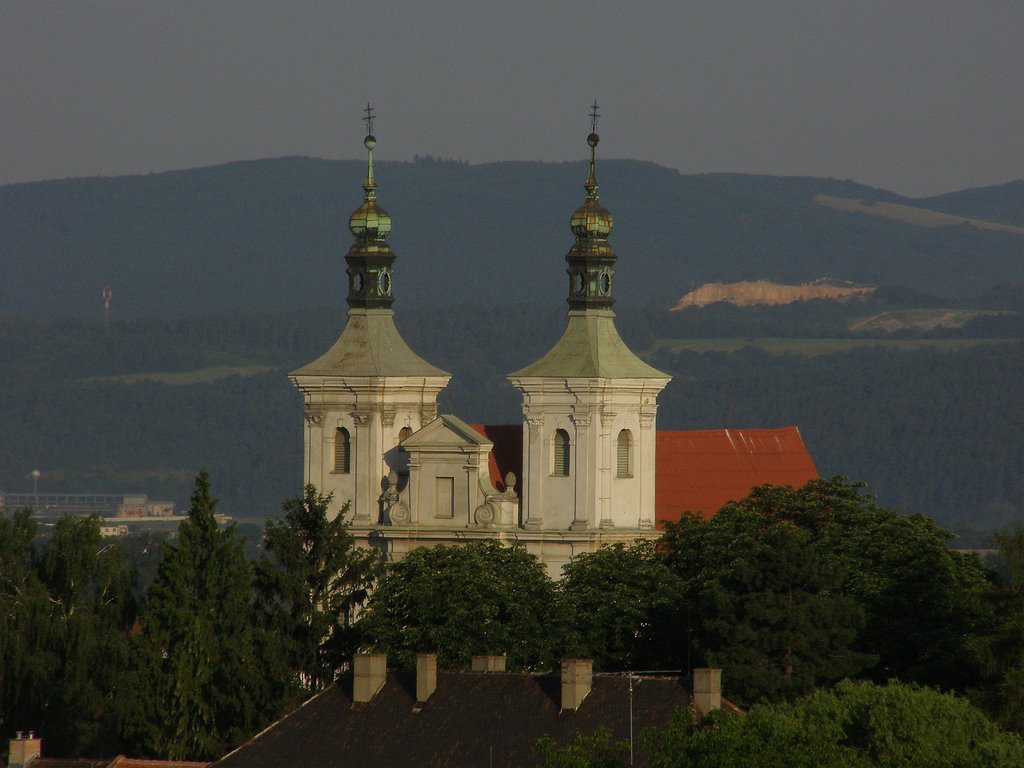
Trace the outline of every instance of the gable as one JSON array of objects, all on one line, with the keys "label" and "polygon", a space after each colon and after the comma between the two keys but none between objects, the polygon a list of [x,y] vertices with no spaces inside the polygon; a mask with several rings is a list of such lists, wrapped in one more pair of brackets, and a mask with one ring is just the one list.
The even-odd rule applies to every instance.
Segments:
[{"label": "gable", "polygon": [[442,414],[422,428],[405,439],[401,446],[408,451],[413,451],[419,449],[434,449],[452,447],[471,448],[475,449],[491,447],[491,443],[476,430],[457,417],[449,414]]}]

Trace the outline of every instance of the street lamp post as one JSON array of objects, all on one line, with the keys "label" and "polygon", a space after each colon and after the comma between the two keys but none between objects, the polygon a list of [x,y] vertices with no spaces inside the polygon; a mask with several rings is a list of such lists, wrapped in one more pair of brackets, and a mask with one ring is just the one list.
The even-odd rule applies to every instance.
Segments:
[{"label": "street lamp post", "polygon": [[33,481],[33,487],[34,503],[36,514],[39,514],[38,485],[38,481],[42,473],[39,469],[32,469],[31,474]]}]

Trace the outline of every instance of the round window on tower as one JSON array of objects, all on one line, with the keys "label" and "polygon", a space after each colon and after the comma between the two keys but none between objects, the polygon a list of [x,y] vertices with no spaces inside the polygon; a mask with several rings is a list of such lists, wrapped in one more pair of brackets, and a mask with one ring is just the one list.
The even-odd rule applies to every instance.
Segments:
[{"label": "round window on tower", "polygon": [[357,273],[352,276],[352,291],[357,294],[361,292],[363,288],[364,279],[362,273]]},{"label": "round window on tower", "polygon": [[606,272],[602,272],[600,278],[600,289],[602,294],[607,294],[610,290],[610,275]]},{"label": "round window on tower", "polygon": [[584,288],[585,284],[584,277],[581,273],[575,273],[573,281],[573,289],[576,294],[581,294],[584,292]]},{"label": "round window on tower", "polygon": [[389,295],[391,290],[391,278],[389,272],[383,271],[378,274],[378,290],[381,295]]}]

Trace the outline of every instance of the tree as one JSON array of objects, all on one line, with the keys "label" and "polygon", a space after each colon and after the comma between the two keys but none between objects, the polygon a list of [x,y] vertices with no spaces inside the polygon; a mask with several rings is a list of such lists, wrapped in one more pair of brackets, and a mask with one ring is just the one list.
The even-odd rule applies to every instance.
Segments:
[{"label": "tree", "polygon": [[233,525],[219,531],[215,515],[217,501],[211,497],[208,473],[203,469],[197,476],[187,519],[179,526],[178,545],[167,545],[157,576],[148,592],[142,618],[143,632],[136,648],[139,666],[138,684],[125,714],[124,730],[142,751],[168,759],[210,759],[220,756],[251,733],[258,723],[263,696],[252,628],[251,569],[244,555],[244,545]]},{"label": "tree", "polygon": [[991,632],[976,641],[975,646],[984,676],[972,690],[972,698],[987,710],[1001,725],[1024,734],[1024,528],[996,534],[1003,582],[995,600],[997,618]]},{"label": "tree", "polygon": [[629,744],[623,741],[613,742],[610,731],[600,726],[591,734],[576,734],[569,744],[559,747],[552,737],[544,737],[535,744],[535,749],[542,760],[538,768],[625,768],[629,757]]},{"label": "tree", "polygon": [[861,484],[850,483],[841,477],[825,481],[815,481],[790,495],[820,505],[816,513],[808,514],[802,526],[814,535],[818,550],[844,574],[842,590],[862,603],[866,620],[857,648],[878,658],[876,663],[866,674],[877,681],[893,678],[960,691],[974,685],[980,672],[971,649],[979,635],[987,634],[994,620],[992,605],[995,590],[978,557],[949,550],[950,534],[924,515],[902,515],[879,506],[861,491]]},{"label": "tree", "polygon": [[841,573],[815,550],[811,535],[787,520],[772,521],[739,505],[727,505],[709,522],[688,516],[669,528],[665,538],[666,557],[684,582],[684,593],[693,611],[694,651],[698,664],[728,669],[730,694],[740,702],[751,702],[766,698],[791,698],[865,669],[874,660],[852,649],[863,623],[863,608],[840,590]]},{"label": "tree", "polygon": [[313,485],[306,485],[303,495],[283,501],[284,520],[267,520],[264,535],[264,552],[256,566],[256,582],[262,624],[283,644],[288,673],[297,678],[302,691],[314,692],[333,681],[336,670],[355,652],[358,642],[352,624],[354,612],[365,600],[376,573],[379,557],[376,552],[360,548],[350,533],[344,516],[347,509],[330,521],[326,518],[331,496],[322,496]]},{"label": "tree", "polygon": [[507,665],[512,669],[543,668],[553,663],[556,637],[555,587],[536,558],[521,547],[504,547],[493,541],[471,543],[463,547],[447,546],[414,549],[403,560],[389,565],[385,575],[368,601],[366,614],[360,621],[365,644],[387,651],[389,658],[403,666],[412,666],[417,652],[437,652],[440,665],[452,668],[468,667],[471,655],[507,653]]},{"label": "tree", "polygon": [[895,683],[883,687],[867,682],[842,681],[832,690],[818,690],[791,704],[780,703],[755,705],[745,717],[724,711],[713,712],[697,723],[683,711],[664,729],[646,731],[641,740],[653,768],[709,768],[723,765],[754,768],[801,766],[893,768],[912,765],[918,768],[957,766],[964,768],[1010,768],[1024,762],[1024,744],[1019,737],[1003,732],[965,699],[918,686]]},{"label": "tree", "polygon": [[[827,627],[842,627],[830,619],[803,638],[817,642],[830,636],[848,649],[846,675],[860,674],[879,681],[895,678],[962,691],[976,682],[980,672],[973,649],[992,624],[992,586],[978,558],[948,550],[949,534],[925,516],[903,515],[876,505],[859,484],[837,477],[812,481],[800,489],[766,486],[755,489],[744,499],[728,505],[707,523],[689,517],[670,527],[665,539],[667,562],[694,587],[711,602],[705,605],[695,639],[705,653],[731,637],[740,650],[744,621],[732,621],[733,609],[746,600],[755,612],[771,611],[771,603],[756,596],[767,586],[771,592],[783,586],[779,579],[794,577],[815,589],[800,588],[795,595],[817,593],[818,607],[841,610],[832,619],[841,618],[843,601],[852,601],[864,617],[836,633]],[[817,684],[828,683],[843,667],[837,666]],[[716,665],[726,659],[705,654],[705,663]],[[750,693],[740,670],[741,698]],[[747,649],[756,663],[756,642]],[[715,630],[719,639],[708,636],[708,629]],[[702,620],[711,615],[711,626]]]},{"label": "tree", "polygon": [[564,651],[567,655],[593,659],[597,668],[606,670],[643,669],[681,664],[685,657],[679,641],[681,588],[680,578],[664,563],[653,542],[639,540],[629,547],[620,543],[574,557],[565,568],[565,574],[558,586],[566,625],[566,637]]},{"label": "tree", "polygon": [[0,722],[7,731],[32,728],[46,733],[48,751],[55,755],[74,755],[109,745],[117,717],[111,705],[120,679],[128,665],[127,632],[135,616],[128,571],[116,545],[103,543],[97,517],[64,517],[58,521],[40,553],[35,550],[36,524],[31,509],[17,512],[11,520],[0,518]]},{"label": "tree", "polygon": [[49,595],[37,574],[35,543],[37,525],[31,509],[22,509],[10,516],[0,515],[0,724],[6,734],[18,729],[36,728],[41,716],[47,675],[53,664],[52,654],[53,642]]},{"label": "tree", "polygon": [[65,516],[58,521],[40,559],[40,576],[50,595],[52,636],[58,642],[52,650],[52,666],[48,672],[47,688],[49,692],[44,719],[37,727],[45,730],[52,754],[79,754],[108,746],[116,725],[111,701],[129,666],[128,632],[136,616],[131,574],[125,564],[118,543],[104,543],[98,516],[78,517]]}]

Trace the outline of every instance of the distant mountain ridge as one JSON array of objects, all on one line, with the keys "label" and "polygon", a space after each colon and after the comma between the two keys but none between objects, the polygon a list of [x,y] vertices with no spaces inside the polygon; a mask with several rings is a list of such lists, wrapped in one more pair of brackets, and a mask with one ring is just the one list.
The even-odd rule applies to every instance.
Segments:
[{"label": "distant mountain ridge", "polygon": [[[351,241],[346,219],[361,199],[364,163],[289,157],[138,176],[72,179],[0,186],[0,315],[100,317],[102,286],[112,284],[114,317],[178,317],[226,311],[272,311],[340,303],[345,295],[344,254]],[[949,296],[985,293],[997,284],[1024,284],[1021,236],[963,226],[922,229],[905,223],[825,208],[813,202],[816,195],[889,202],[1013,224],[1024,224],[1024,181],[915,201],[853,182],[828,179],[717,174],[685,175],[644,161],[598,160],[602,200],[617,222],[611,238],[619,257],[615,296],[633,305],[670,304],[696,284],[764,279],[799,284],[824,274],[861,284],[898,285]],[[379,200],[394,218],[397,307],[466,303],[478,306],[562,300],[567,291],[563,257],[572,241],[567,218],[582,201],[586,164],[510,162],[478,165],[426,159],[409,163],[378,163]]]}]

